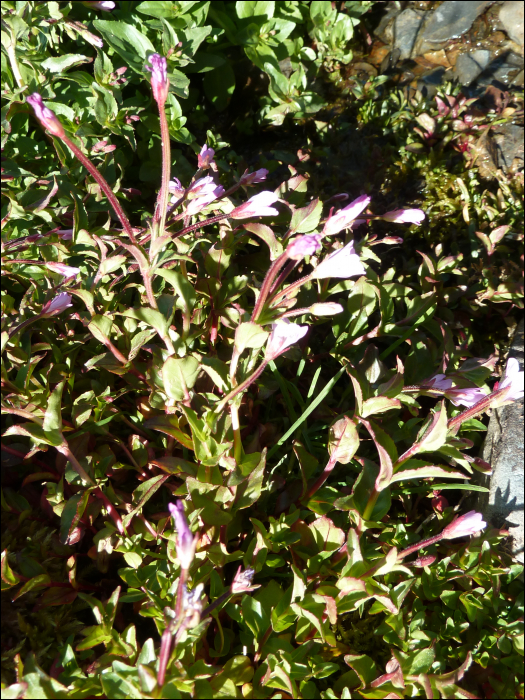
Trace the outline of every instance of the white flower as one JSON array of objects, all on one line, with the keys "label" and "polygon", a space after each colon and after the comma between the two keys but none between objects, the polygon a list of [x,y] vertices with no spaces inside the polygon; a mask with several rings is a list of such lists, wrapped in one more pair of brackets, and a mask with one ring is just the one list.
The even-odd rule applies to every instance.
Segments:
[{"label": "white flower", "polygon": [[284,351],[304,337],[308,331],[309,326],[300,326],[283,319],[273,324],[271,333],[266,346],[265,359],[270,361],[281,355]]},{"label": "white flower", "polygon": [[355,251],[354,243],[350,241],[344,248],[337,250],[322,261],[311,274],[312,278],[321,279],[333,277],[346,279],[355,276],[364,275],[366,271]]}]

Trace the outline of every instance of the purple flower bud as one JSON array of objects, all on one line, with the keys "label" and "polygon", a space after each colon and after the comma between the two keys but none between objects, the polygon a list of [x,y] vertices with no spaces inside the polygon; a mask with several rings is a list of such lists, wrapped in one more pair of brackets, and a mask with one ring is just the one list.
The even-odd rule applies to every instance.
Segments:
[{"label": "purple flower bud", "polygon": [[166,58],[156,53],[148,56],[148,62],[152,65],[151,69],[149,66],[145,66],[145,69],[151,72],[151,83],[153,95],[159,106],[163,106],[165,103],[168,95],[169,85],[169,81],[167,75],[167,65]]},{"label": "purple flower bud", "polygon": [[239,180],[239,184],[244,186],[248,186],[262,182],[266,179],[269,171],[263,168],[249,174],[247,169]]},{"label": "purple flower bud", "polygon": [[486,397],[487,394],[481,389],[476,387],[472,388],[458,388],[456,387],[445,390],[445,397],[447,398],[456,406],[462,405],[467,407],[471,407]]},{"label": "purple flower bud", "polygon": [[71,240],[73,236],[73,229],[64,229],[56,231],[57,235],[63,240]]},{"label": "purple flower bud", "polygon": [[524,394],[524,372],[520,370],[519,360],[513,358],[509,358],[502,381],[499,383],[498,390],[507,389],[504,399],[514,401],[522,398]]},{"label": "purple flower bud", "polygon": [[273,324],[271,333],[268,340],[265,353],[265,357],[266,361],[274,360],[292,345],[296,343],[305,336],[309,328],[308,326],[300,326],[283,319]]},{"label": "purple flower bud", "polygon": [[483,520],[482,514],[475,511],[470,511],[462,516],[455,518],[442,532],[443,539],[452,539],[478,533],[488,525]]},{"label": "purple flower bud", "polygon": [[63,275],[66,280],[72,278],[76,277],[80,272],[79,268],[69,266],[61,263],[51,262],[47,262],[46,267],[52,271],[57,273]]},{"label": "purple flower bud", "polygon": [[214,149],[207,147],[207,144],[204,144],[198,156],[198,169],[205,169],[209,168],[215,154]]},{"label": "purple flower bud", "polygon": [[317,234],[307,234],[309,235],[300,236],[294,239],[287,247],[286,252],[289,258],[297,261],[302,260],[305,256],[309,256],[311,255],[321,248],[322,235]]},{"label": "purple flower bud", "polygon": [[183,504],[181,500],[176,500],[174,504],[169,503],[168,508],[173,519],[177,533],[176,553],[182,569],[188,571],[194,558],[197,541],[197,537],[193,537],[191,530],[189,528],[186,518]]},{"label": "purple flower bud", "polygon": [[63,292],[58,295],[52,300],[46,303],[42,309],[41,314],[42,318],[48,318],[59,314],[67,308],[72,306],[71,302],[72,298],[70,294]]},{"label": "purple flower bud", "polygon": [[86,0],[81,3],[88,7],[108,12],[115,8],[115,2],[109,1],[92,1]]},{"label": "purple flower bud", "polygon": [[319,317],[336,315],[344,311],[344,307],[340,304],[333,302],[326,302],[324,303],[316,303],[309,307],[309,311],[315,316]]},{"label": "purple flower bud", "polygon": [[352,241],[343,248],[337,250],[322,261],[311,274],[312,278],[321,279],[333,277],[345,279],[355,276],[364,275],[366,271],[361,262],[359,256],[355,253],[354,243]]},{"label": "purple flower bud", "polygon": [[421,209],[409,209],[405,210],[397,209],[386,213],[381,218],[387,221],[395,223],[412,223],[418,225],[422,223],[426,215]]},{"label": "purple flower bud", "polygon": [[65,132],[61,123],[53,111],[46,107],[43,103],[42,97],[37,93],[33,93],[27,97],[27,101],[32,107],[36,117],[44,128],[52,134],[60,138],[65,137]]},{"label": "purple flower bud", "polygon": [[233,210],[229,215],[230,218],[237,219],[251,218],[257,216],[268,216],[277,215],[278,211],[274,208],[269,206],[278,200],[278,195],[269,191],[263,191],[258,194],[253,196],[246,202]]},{"label": "purple flower bud", "polygon": [[335,234],[350,226],[361,212],[367,207],[371,200],[370,196],[362,195],[355,200],[346,207],[338,212],[326,221],[323,231],[323,236]]}]

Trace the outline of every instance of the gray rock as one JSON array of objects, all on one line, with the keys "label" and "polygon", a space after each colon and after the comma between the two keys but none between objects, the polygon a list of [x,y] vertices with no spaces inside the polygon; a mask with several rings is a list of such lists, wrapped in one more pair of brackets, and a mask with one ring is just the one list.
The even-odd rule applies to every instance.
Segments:
[{"label": "gray rock", "polygon": [[[489,489],[489,493],[480,494],[477,504],[487,519],[497,527],[504,527],[508,529],[512,537],[511,551],[515,558],[523,564],[524,557],[524,472],[523,399],[499,409],[495,409],[491,416],[483,451],[483,458],[492,465],[493,472],[492,476],[479,478]],[[509,356],[517,358],[520,363],[520,369],[523,370],[523,359],[524,347],[523,343],[524,325],[522,320],[517,330]]]},{"label": "gray rock", "polygon": [[395,29],[395,35],[394,48],[399,50],[399,56],[398,60],[405,60],[410,57],[415,40],[423,20],[423,13],[407,8],[396,17],[394,25]]},{"label": "gray rock", "polygon": [[493,59],[479,77],[477,85],[484,86],[495,84],[509,85],[513,83],[523,68],[523,58],[512,52],[508,52]]},{"label": "gray rock", "polygon": [[515,124],[506,124],[497,128],[494,138],[497,148],[497,166],[505,172],[511,170],[516,171],[523,168],[524,156],[523,127]]},{"label": "gray rock", "polygon": [[490,3],[487,1],[446,0],[434,10],[423,28],[422,39],[427,42],[434,43],[438,43],[445,42],[454,38],[458,38],[470,29],[474,21],[486,8]]},{"label": "gray rock", "polygon": [[458,57],[455,68],[455,74],[461,85],[468,86],[475,81],[478,77],[489,64],[491,56],[490,51],[485,49],[479,49],[468,53],[462,54]]},{"label": "gray rock", "polygon": [[509,37],[520,46],[524,47],[524,3],[513,0],[508,0],[502,4],[499,14],[499,19]]}]

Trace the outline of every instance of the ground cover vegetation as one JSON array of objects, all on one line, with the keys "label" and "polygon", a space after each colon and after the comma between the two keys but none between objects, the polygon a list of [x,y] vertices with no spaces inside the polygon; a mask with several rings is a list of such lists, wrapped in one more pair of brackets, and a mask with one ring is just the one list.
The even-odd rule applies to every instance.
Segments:
[{"label": "ground cover vegetation", "polygon": [[476,474],[491,471],[479,456],[489,410],[523,397],[523,375],[516,360],[505,361],[510,336],[522,307],[522,172],[487,169],[485,144],[493,128],[523,118],[523,96],[499,91],[474,101],[448,83],[433,97],[395,86],[391,78],[350,73],[351,53],[366,50],[367,20],[383,3],[279,2],[4,2],[2,8],[2,414],[2,697],[298,698],[523,697],[523,569],[508,554],[508,535],[475,512]]}]

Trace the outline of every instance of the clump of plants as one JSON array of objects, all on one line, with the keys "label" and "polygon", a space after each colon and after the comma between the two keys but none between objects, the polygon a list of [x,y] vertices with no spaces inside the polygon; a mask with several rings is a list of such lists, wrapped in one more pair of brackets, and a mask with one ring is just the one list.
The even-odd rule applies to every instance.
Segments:
[{"label": "clump of plants", "polygon": [[[172,166],[170,115],[174,82],[165,57],[147,48],[139,72],[148,77],[160,134],[159,189],[150,212],[126,214],[125,160],[68,121],[36,87],[9,114],[26,136],[7,130],[10,157],[3,231],[2,390],[4,470],[2,582],[8,612],[3,633],[3,694],[7,697],[324,697],[509,697],[522,694],[523,616],[522,569],[503,549],[507,536],[464,505],[463,496],[480,489],[472,477],[491,468],[477,456],[487,411],[523,397],[523,372],[512,358],[494,384],[498,357],[476,358],[456,319],[463,318],[461,254],[425,251],[416,269],[398,272],[388,252],[403,244],[402,232],[422,226],[426,215],[419,207],[381,210],[367,193],[323,204],[297,169],[275,189],[267,189],[268,169],[223,167],[209,143],[197,149],[191,175]],[[35,174],[22,166],[22,140],[33,148]],[[508,231],[487,231],[494,252]]]}]

